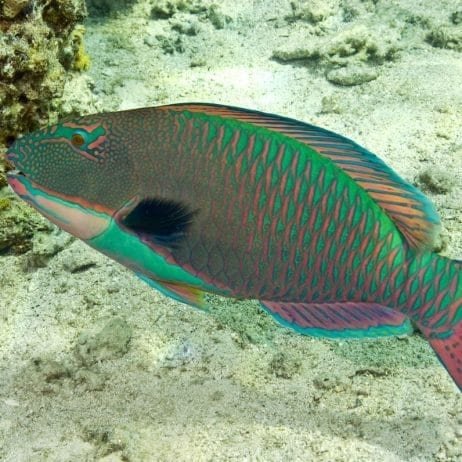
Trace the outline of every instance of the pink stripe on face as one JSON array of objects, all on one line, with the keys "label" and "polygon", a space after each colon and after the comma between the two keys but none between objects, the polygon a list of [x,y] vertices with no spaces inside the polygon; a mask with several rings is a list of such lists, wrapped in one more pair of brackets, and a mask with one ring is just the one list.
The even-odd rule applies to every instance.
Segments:
[{"label": "pink stripe on face", "polygon": [[74,207],[65,203],[59,203],[45,197],[37,196],[34,201],[42,213],[51,221],[69,233],[83,240],[88,240],[93,238],[104,232],[110,224],[110,217],[104,217],[100,215],[95,215],[90,212],[79,207]]},{"label": "pink stripe on face", "polygon": [[107,141],[107,137],[104,135],[100,136],[95,140],[95,141],[88,145],[89,148],[91,149],[95,149],[99,147],[102,144]]},{"label": "pink stripe on face", "polygon": [[47,218],[61,228],[80,239],[84,240],[88,240],[93,238],[105,231],[109,225],[111,220],[111,216],[101,213],[92,211],[72,202],[62,199],[55,199],[52,194],[47,193],[34,183],[33,183],[30,191],[20,177],[8,177],[9,184],[16,193],[31,205],[37,209]]}]

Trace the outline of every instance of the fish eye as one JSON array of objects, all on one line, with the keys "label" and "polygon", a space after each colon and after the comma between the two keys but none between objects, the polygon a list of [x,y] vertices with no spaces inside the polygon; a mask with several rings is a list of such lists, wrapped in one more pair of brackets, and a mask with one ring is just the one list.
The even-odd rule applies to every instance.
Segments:
[{"label": "fish eye", "polygon": [[74,133],[71,138],[71,142],[74,147],[79,148],[85,144],[85,140],[83,135],[80,133]]}]

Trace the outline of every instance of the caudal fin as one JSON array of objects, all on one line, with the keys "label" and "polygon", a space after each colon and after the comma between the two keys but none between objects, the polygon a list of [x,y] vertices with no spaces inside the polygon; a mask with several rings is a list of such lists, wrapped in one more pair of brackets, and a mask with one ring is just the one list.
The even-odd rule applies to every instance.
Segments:
[{"label": "caudal fin", "polygon": [[462,322],[458,322],[455,326],[452,331],[451,331],[443,337],[435,335],[434,339],[430,336],[429,340],[430,344],[436,353],[438,357],[462,392]]},{"label": "caudal fin", "polygon": [[462,391],[462,265],[461,261],[455,261],[436,255],[427,254],[417,258],[410,268],[411,282],[409,286],[408,300],[412,310],[407,314],[414,320],[461,391]]}]

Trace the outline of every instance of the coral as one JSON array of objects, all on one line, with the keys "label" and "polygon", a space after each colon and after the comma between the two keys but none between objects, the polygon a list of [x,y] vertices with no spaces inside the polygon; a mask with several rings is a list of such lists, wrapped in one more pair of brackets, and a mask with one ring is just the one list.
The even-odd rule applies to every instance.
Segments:
[{"label": "coral", "polygon": [[30,2],[27,0],[4,0],[2,10],[2,15],[6,18],[13,19],[21,13],[26,7]]},{"label": "coral", "polygon": [[83,36],[84,38],[85,28],[79,24],[74,30],[71,35],[71,40],[74,53],[73,69],[79,71],[88,70],[90,66],[90,59],[89,55],[85,52]]},{"label": "coral", "polygon": [[[56,118],[59,98],[61,97],[67,73],[76,68],[84,69],[88,63],[82,44],[82,32],[74,32],[77,24],[86,16],[85,0],[37,0],[33,1],[13,0],[4,0],[0,6],[0,145],[14,138],[20,133],[29,131]],[[78,38],[76,47],[76,33]]]}]

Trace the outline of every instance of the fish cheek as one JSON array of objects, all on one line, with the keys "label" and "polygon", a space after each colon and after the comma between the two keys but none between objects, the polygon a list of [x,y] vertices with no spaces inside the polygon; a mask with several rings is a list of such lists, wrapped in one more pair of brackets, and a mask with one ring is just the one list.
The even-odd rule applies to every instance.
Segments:
[{"label": "fish cheek", "polygon": [[137,192],[138,186],[137,178],[133,170],[131,162],[120,158],[115,158],[109,157],[103,160],[94,161],[84,158],[80,158],[74,153],[73,159],[69,164],[67,169],[63,169],[63,171],[57,171],[53,179],[53,184],[51,188],[77,200],[82,199],[86,202],[107,209],[116,210]]},{"label": "fish cheek", "polygon": [[21,175],[9,178],[9,184],[19,196],[36,209],[52,222],[61,228],[80,239],[87,241],[103,233],[110,226],[111,220],[111,215],[104,211],[99,211],[75,201],[66,197],[62,196],[57,192],[44,188]]},{"label": "fish cheek", "polygon": [[48,219],[67,232],[82,240],[87,241],[103,233],[109,227],[111,218],[107,215],[90,210],[77,205],[44,197],[37,197],[35,205]]}]

